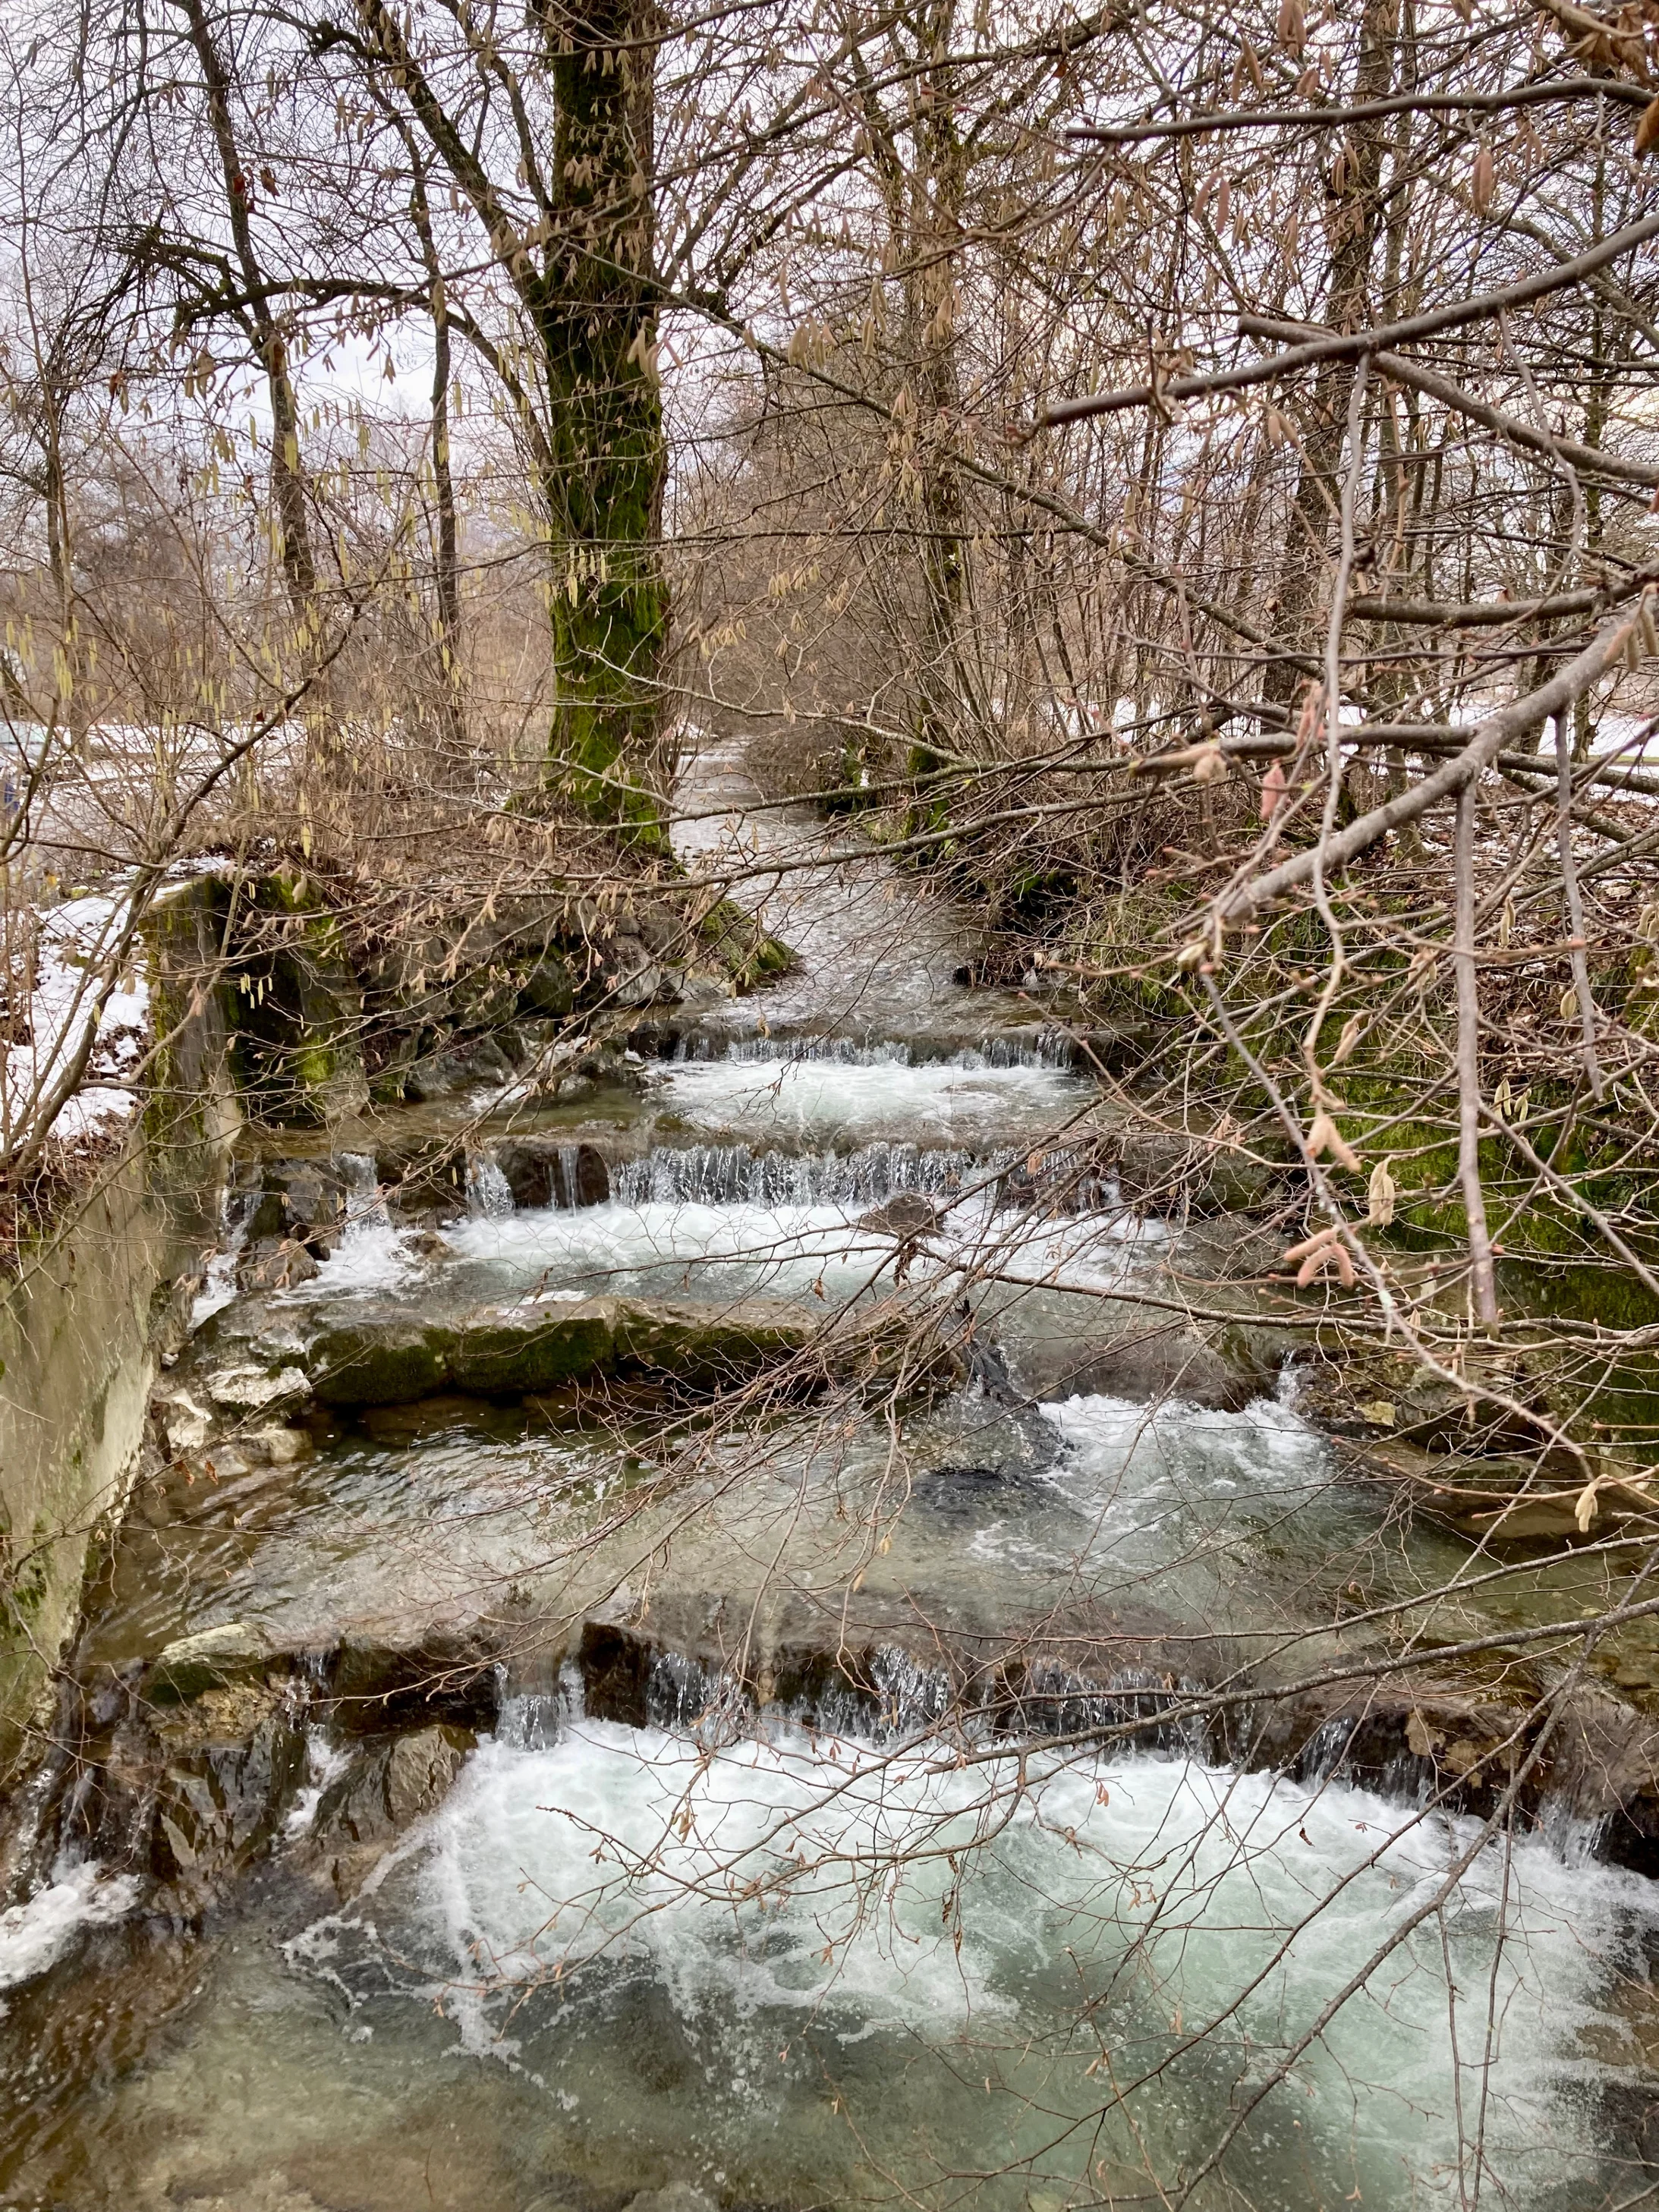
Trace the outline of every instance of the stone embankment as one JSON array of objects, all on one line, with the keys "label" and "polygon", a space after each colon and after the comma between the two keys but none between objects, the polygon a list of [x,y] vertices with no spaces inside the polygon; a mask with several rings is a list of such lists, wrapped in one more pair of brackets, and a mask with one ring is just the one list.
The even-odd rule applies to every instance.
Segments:
[{"label": "stone embankment", "polygon": [[186,1335],[191,1289],[218,1231],[218,1196],[239,1115],[226,1065],[229,1031],[220,997],[194,993],[189,981],[212,956],[218,911],[213,879],[198,877],[170,886],[151,915],[142,957],[152,1030],[144,1108],[79,1161],[69,1202],[19,1247],[0,1279],[0,1791],[38,1756],[52,1711],[51,1679],[76,1632],[88,1564],[124,1508],[140,1457],[156,1362]]}]

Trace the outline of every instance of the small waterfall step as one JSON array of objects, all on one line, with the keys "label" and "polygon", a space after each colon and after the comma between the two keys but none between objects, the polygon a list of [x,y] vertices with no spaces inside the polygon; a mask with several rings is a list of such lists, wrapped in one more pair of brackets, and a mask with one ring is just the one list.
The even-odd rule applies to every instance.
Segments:
[{"label": "small waterfall step", "polygon": [[658,1058],[681,1064],[725,1061],[740,1064],[805,1061],[850,1066],[896,1066],[965,1070],[1036,1068],[1070,1073],[1079,1066],[1079,1050],[1068,1031],[1035,1025],[990,1035],[958,1034],[901,1037],[857,1036],[801,1030],[737,1039],[702,1027],[664,1034]]},{"label": "small waterfall step", "polygon": [[659,1145],[641,1154],[621,1149],[609,1158],[605,1146],[529,1137],[507,1139],[474,1155],[468,1170],[468,1211],[476,1218],[501,1218],[517,1210],[572,1210],[599,1205],[870,1208],[909,1193],[948,1203],[979,1190],[994,1205],[1046,1203],[1058,1212],[1115,1211],[1120,1202],[1115,1180],[1090,1145],[1049,1146],[1036,1153],[1006,1147],[985,1154],[963,1148],[882,1140],[851,1152],[812,1152],[742,1145]]}]

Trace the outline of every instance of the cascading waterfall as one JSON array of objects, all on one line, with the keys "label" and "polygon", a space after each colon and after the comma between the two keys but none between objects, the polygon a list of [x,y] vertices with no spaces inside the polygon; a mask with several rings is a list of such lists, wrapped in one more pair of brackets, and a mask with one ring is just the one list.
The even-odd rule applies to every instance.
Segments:
[{"label": "cascading waterfall", "polygon": [[804,1062],[859,1067],[927,1066],[966,1070],[1026,1068],[1069,1072],[1076,1064],[1076,1049],[1063,1032],[1045,1033],[1035,1041],[1024,1036],[982,1038],[979,1043],[929,1054],[908,1041],[861,1040],[838,1036],[726,1040],[696,1032],[677,1040],[673,1060],[680,1064],[724,1061],[743,1065]]},{"label": "cascading waterfall", "polygon": [[[1561,1802],[1494,1840],[1427,1801],[1415,1760],[1382,1769],[1351,1718],[1310,1708],[1294,1772],[1245,1772],[1218,1760],[1260,1732],[1249,1708],[1182,1715],[1228,1651],[1278,1650],[1328,1617],[1318,1577],[1375,1540],[1378,1603],[1449,1571],[1423,1528],[1389,1529],[1283,1389],[1239,1408],[1086,1393],[1011,1407],[980,1350],[977,1378],[896,1423],[823,1398],[733,1421],[616,1397],[603,1428],[552,1394],[513,1407],[461,1396],[316,1420],[289,1457],[190,1491],[177,1521],[125,1531],[143,1586],[92,1623],[78,1665],[142,1707],[143,1666],[203,1626],[249,1628],[290,1671],[248,1686],[259,1736],[196,1758],[171,1708],[161,1793],[224,1790],[228,1826],[260,1837],[257,1882],[227,1861],[209,1908],[243,1936],[198,1948],[159,2036],[131,2002],[197,1902],[156,1887],[150,1826],[100,1836],[108,1868],[62,1859],[1,1922],[1,2198],[98,2204],[356,2203],[501,2206],[624,2203],[641,2189],[690,2185],[718,2205],[1005,2212],[1170,2201],[1240,2120],[1222,2170],[1181,2200],[1194,2212],[1362,2204],[1370,2212],[1574,2212],[1640,2192],[1659,1895],[1642,1878],[1595,1863],[1595,1829]],[[911,1284],[980,1285],[1000,1262],[1029,1297],[975,1306],[980,1346],[1090,1347],[1098,1302],[1175,1232],[1123,1212],[1089,1081],[1060,1031],[981,1039],[726,1036],[709,1028],[642,1073],[643,1096],[530,1114],[468,1157],[465,1217],[425,1238],[391,1218],[368,1153],[340,1153],[344,1231],[313,1280],[270,1303],[279,1332],[348,1322],[365,1295],[422,1326],[507,1299],[560,1304],[616,1291],[690,1306],[778,1295],[815,1314]],[[909,930],[882,900],[883,934],[904,948],[877,988],[830,944],[830,997],[784,1019],[917,1006]],[[921,1012],[969,1038],[995,1014],[934,993]],[[88,1759],[65,1804],[91,1824],[112,1763]],[[476,1670],[465,1734],[428,1696]],[[7,2150],[7,2115],[33,2106],[34,2152]],[[1375,1955],[1364,1984],[1310,2036],[1332,1997]],[[134,2062],[103,2064],[113,2027]]]},{"label": "cascading waterfall", "polygon": [[757,1152],[742,1146],[659,1148],[612,1171],[612,1195],[623,1204],[691,1202],[714,1205],[752,1204],[771,1206],[875,1205],[902,1191],[949,1198],[998,1168],[962,1150],[880,1143],[848,1154]]},{"label": "cascading waterfall", "polygon": [[[609,1164],[609,1202],[629,1207],[672,1205],[871,1207],[903,1192],[951,1201],[976,1188],[996,1204],[1055,1202],[1065,1212],[1115,1211],[1121,1202],[1115,1180],[1079,1147],[1051,1146],[1034,1154],[1006,1147],[984,1156],[960,1148],[880,1141],[850,1152],[798,1152],[738,1145],[666,1146]],[[480,1150],[468,1160],[468,1213],[476,1219],[503,1219],[515,1210],[511,1188],[493,1154]],[[591,1202],[582,1194],[578,1144],[560,1146],[551,1182],[555,1209],[571,1212]]]},{"label": "cascading waterfall", "polygon": [[236,1191],[227,1188],[220,1199],[220,1245],[209,1261],[202,1282],[191,1309],[191,1327],[192,1331],[234,1301],[236,1294],[236,1269],[246,1244],[250,1224],[259,1197],[258,1191]]},{"label": "cascading waterfall", "polygon": [[963,1149],[883,1141],[848,1152],[794,1153],[734,1146],[659,1147],[638,1160],[619,1164],[611,1172],[612,1199],[627,1205],[685,1203],[780,1206],[873,1206],[902,1192],[953,1200],[968,1190],[981,1189],[993,1202],[1028,1203],[1054,1194],[1066,1211],[1115,1210],[1120,1201],[1115,1178],[1102,1173],[1085,1152],[1055,1146],[1035,1155],[1004,1149],[984,1157]]},{"label": "cascading waterfall", "polygon": [[372,1154],[341,1152],[334,1160],[345,1189],[345,1215],[341,1234],[342,1244],[352,1243],[391,1229],[390,1217],[379,1183],[377,1164]]},{"label": "cascading waterfall", "polygon": [[484,1151],[470,1153],[466,1165],[466,1190],[469,1213],[476,1218],[502,1219],[514,1212],[514,1200],[511,1186],[497,1161]]}]

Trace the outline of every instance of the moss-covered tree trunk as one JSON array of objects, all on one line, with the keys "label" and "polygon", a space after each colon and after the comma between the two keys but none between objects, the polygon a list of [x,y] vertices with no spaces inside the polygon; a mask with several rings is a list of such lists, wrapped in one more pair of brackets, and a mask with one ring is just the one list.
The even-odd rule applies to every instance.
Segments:
[{"label": "moss-covered tree trunk", "polygon": [[656,820],[655,786],[663,721],[661,681],[668,598],[659,550],[665,452],[655,360],[656,312],[652,267],[653,76],[660,22],[654,0],[572,0],[544,11],[558,112],[551,198],[554,229],[539,318],[548,378],[550,430],[545,489],[551,521],[552,621],[558,690],[550,746],[550,778],[572,792],[591,813],[647,826]]}]

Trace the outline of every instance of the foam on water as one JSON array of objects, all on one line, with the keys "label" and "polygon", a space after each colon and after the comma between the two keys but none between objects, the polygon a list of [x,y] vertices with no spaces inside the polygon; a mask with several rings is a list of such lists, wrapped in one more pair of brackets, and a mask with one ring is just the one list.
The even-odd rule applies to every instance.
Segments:
[{"label": "foam on water", "polygon": [[311,1280],[283,1295],[285,1300],[306,1303],[337,1297],[374,1294],[407,1285],[417,1272],[407,1233],[393,1224],[378,1182],[376,1164],[372,1154],[340,1153],[336,1162],[345,1186],[345,1216],[337,1243]]},{"label": "foam on water", "polygon": [[[640,1203],[611,1202],[576,1211],[550,1208],[520,1212],[505,1218],[473,1217],[448,1231],[451,1246],[486,1287],[496,1291],[564,1284],[663,1296],[809,1295],[820,1285],[827,1299],[850,1297],[875,1285],[895,1264],[896,1239],[877,1226],[859,1226],[860,1204],[718,1203],[647,1200]],[[1142,1247],[1158,1239],[1159,1229],[1121,1214],[1083,1214],[1036,1224],[999,1217],[986,1199],[952,1207],[910,1261],[911,1279],[1000,1261],[1024,1279],[1092,1288],[1118,1284]]]},{"label": "foam on water", "polygon": [[[1022,1792],[1012,1760],[962,1767],[939,1746],[892,1751],[788,1732],[713,1748],[690,1737],[577,1720],[550,1747],[486,1742],[428,1829],[404,1926],[393,1932],[386,1900],[317,1924],[292,1955],[352,1989],[385,1987],[387,1955],[421,1956],[430,1978],[409,1993],[443,1997],[469,2048],[545,2063],[589,1997],[641,1976],[665,1996],[709,2075],[748,2084],[753,2117],[776,2102],[792,2039],[810,2033],[832,2078],[848,2067],[890,2085],[927,2049],[1006,2085],[956,2149],[957,2173],[1026,2157],[1056,2172],[1071,2124],[1113,2166],[1135,2151],[1107,2090],[1152,2078],[1127,2100],[1139,2142],[1164,2175],[1206,2156],[1235,2102],[1305,2033],[1334,1991],[1434,1893],[1474,1833],[1469,1823],[1422,1820],[1361,1790],[1231,1774],[1175,1758],[1030,1762]],[[1632,1875],[1563,1861],[1532,1839],[1480,1852],[1440,1908],[1386,1958],[1262,2107],[1233,2172],[1259,2206],[1357,2200],[1374,2207],[1455,2203],[1462,2136],[1483,2128],[1489,2167],[1522,2206],[1568,2205],[1597,2163],[1589,2083],[1623,2033],[1610,2004],[1613,1980],[1655,1919],[1650,1887]],[[523,1994],[544,1984],[565,2027],[544,2048]],[[878,2140],[885,2124],[879,2099],[858,2115]]]},{"label": "foam on water", "polygon": [[1060,1432],[1067,1448],[1048,1477],[1074,1504],[1092,1509],[1121,1504],[1130,1516],[1197,1498],[1294,1505],[1307,1502],[1330,1486],[1334,1468],[1326,1440],[1279,1398],[1259,1397],[1237,1410],[1200,1407],[1173,1399],[1148,1405],[1103,1395],[1088,1395],[1043,1405],[1042,1413]]},{"label": "foam on water", "polygon": [[1043,1404],[1040,1412],[1063,1440],[1063,1449],[1036,1478],[1043,1489],[1067,1510],[1056,1524],[994,1526],[976,1538],[976,1556],[1012,1569],[1052,1573],[1070,1568],[1102,1599],[1154,1589],[1158,1602],[1218,1630],[1261,1629],[1277,1615],[1281,1626],[1306,1616],[1309,1600],[1296,1586],[1327,1557],[1354,1540],[1354,1502],[1326,1441],[1279,1398],[1259,1397],[1237,1409],[1204,1407],[1170,1398],[1147,1403],[1093,1394]]},{"label": "foam on water", "polygon": [[42,1974],[63,1955],[81,1928],[118,1922],[137,1902],[141,1885],[135,1875],[111,1875],[94,1861],[58,1862],[51,1881],[25,1902],[0,1913],[0,1990],[15,1987]]},{"label": "foam on water", "polygon": [[653,1075],[651,1091],[655,1103],[696,1127],[762,1133],[813,1146],[840,1137],[866,1142],[884,1133],[939,1141],[971,1137],[984,1144],[1011,1127],[1035,1128],[1082,1109],[1094,1094],[1094,1086],[1064,1067],[1036,1057],[995,1065],[981,1052],[963,1052],[949,1060],[913,1062],[907,1049],[839,1045],[782,1055],[774,1048],[763,1056],[735,1048],[723,1059],[668,1063]]}]

